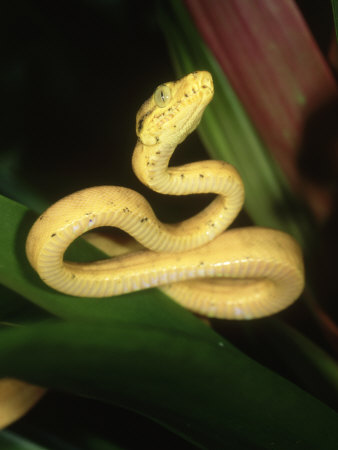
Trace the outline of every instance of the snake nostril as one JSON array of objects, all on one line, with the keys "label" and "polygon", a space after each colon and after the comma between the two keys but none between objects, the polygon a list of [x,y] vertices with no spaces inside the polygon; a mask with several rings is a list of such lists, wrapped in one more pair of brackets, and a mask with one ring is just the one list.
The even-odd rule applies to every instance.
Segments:
[{"label": "snake nostril", "polygon": [[202,84],[201,82],[202,88],[209,88],[212,92],[214,89],[213,82],[210,74],[208,73],[206,73],[204,77],[202,79]]}]

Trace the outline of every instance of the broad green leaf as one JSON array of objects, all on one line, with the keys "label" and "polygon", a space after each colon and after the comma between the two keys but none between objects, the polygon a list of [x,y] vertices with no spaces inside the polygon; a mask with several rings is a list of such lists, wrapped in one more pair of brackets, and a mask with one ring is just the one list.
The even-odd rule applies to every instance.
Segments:
[{"label": "broad green leaf", "polygon": [[[11,326],[33,320],[40,320],[52,317],[47,311],[64,318],[96,322],[118,320],[122,323],[133,323],[151,326],[155,323],[159,326],[180,330],[199,330],[204,327],[187,312],[167,298],[158,290],[145,291],[111,299],[80,299],[63,295],[46,287],[29,266],[24,253],[25,240],[30,226],[35,216],[27,211],[25,207],[5,198],[0,198],[0,203],[3,214],[0,253],[1,260],[5,262],[0,269],[1,282],[14,290],[2,290],[3,296],[1,303],[1,315],[2,325]],[[336,390],[335,381],[337,368],[334,363],[331,371],[327,372],[327,368],[331,366],[330,358],[323,354],[319,360],[309,363],[313,370],[308,373],[321,372],[321,387],[327,385],[328,393],[322,397],[315,385],[316,375],[313,383],[309,385],[310,377],[301,380],[310,391],[315,393],[325,400]],[[105,256],[85,242],[79,241],[77,247],[73,247],[73,255],[80,259],[99,258]],[[288,348],[289,360],[285,358],[285,366],[294,372],[302,373],[302,366],[304,362],[299,354],[294,354],[294,349],[298,347],[293,343]],[[28,302],[13,291],[15,290],[36,304],[39,308]],[[303,349],[304,355],[309,354],[306,345]],[[275,335],[271,329],[271,336]]]},{"label": "broad green leaf", "polygon": [[0,350],[0,376],[22,377],[33,383],[43,384],[51,387],[113,403],[138,412],[152,419],[175,432],[201,448],[223,448],[225,444],[232,449],[264,448],[287,449],[335,449],[338,441],[337,414],[301,390],[241,354],[205,327],[205,333],[175,332],[154,326],[150,327],[122,324],[117,321],[111,321],[110,325],[95,325],[75,323],[48,323],[1,331]]},{"label": "broad green leaf", "polygon": [[54,317],[50,314],[45,310],[27,301],[27,299],[2,285],[0,285],[0,326],[16,326],[18,325]]},{"label": "broad green leaf", "polygon": [[[77,322],[53,323],[50,319],[45,323],[2,329],[0,343],[0,376],[10,376],[24,379],[30,382],[108,401],[133,410],[153,419],[199,446],[208,448],[217,446],[226,441],[231,443],[231,448],[267,448],[268,442],[276,441],[276,448],[292,448],[299,439],[305,449],[317,446],[320,432],[315,439],[313,428],[307,428],[306,423],[318,420],[323,433],[320,439],[329,449],[335,437],[335,431],[329,431],[337,418],[331,410],[302,391],[248,358],[187,312],[159,293],[154,295],[156,291],[101,300],[72,298],[55,292],[44,286],[29,266],[24,254],[24,243],[33,218],[26,208],[5,198],[0,199],[2,213],[0,252],[2,264],[0,276],[3,283],[52,313]],[[78,247],[73,248],[74,255],[89,259],[101,255],[88,245],[80,241]]]}]

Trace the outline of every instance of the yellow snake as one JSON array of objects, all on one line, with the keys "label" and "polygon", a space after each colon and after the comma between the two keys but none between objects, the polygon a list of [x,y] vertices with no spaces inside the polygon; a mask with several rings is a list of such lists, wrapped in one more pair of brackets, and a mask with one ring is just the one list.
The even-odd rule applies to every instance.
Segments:
[{"label": "yellow snake", "polygon": [[[177,167],[168,167],[169,160],[176,147],[198,126],[205,108],[212,98],[214,91],[212,77],[207,71],[193,72],[178,81],[161,84],[137,112],[136,123],[137,141],[132,160],[134,172],[145,185],[161,194],[182,195],[201,193],[216,193],[216,197],[206,208],[193,217],[173,225],[161,223],[144,197],[132,190],[123,187],[102,186],[85,189],[63,198],[44,212],[34,224],[27,239],[26,251],[29,261],[45,283],[63,293],[83,297],[107,297],[158,286],[176,301],[194,312],[211,317],[234,319],[248,319],[261,317],[280,311],[298,298],[304,288],[304,272],[301,250],[293,238],[280,231],[256,227],[226,230],[242,208],[244,197],[243,183],[236,169],[225,162],[212,160],[192,163]],[[73,240],[89,230],[103,226],[118,227],[132,236],[148,250],[89,263],[67,262],[63,260],[64,253]]]}]

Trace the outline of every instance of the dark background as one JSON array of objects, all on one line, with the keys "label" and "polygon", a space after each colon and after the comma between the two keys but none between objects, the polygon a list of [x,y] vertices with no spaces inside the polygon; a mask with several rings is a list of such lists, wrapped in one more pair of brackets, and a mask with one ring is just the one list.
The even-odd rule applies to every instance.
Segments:
[{"label": "dark background", "polygon": [[[156,2],[106,1],[69,1],[65,2],[13,1],[6,5],[6,11],[0,14],[3,49],[1,75],[3,116],[0,137],[0,165],[2,165],[3,181],[0,185],[1,193],[24,203],[36,210],[78,189],[96,185],[122,185],[145,193],[154,203],[154,209],[162,220],[172,220],[173,211],[181,209],[184,215],[188,214],[186,202],[176,198],[169,213],[162,204],[163,197],[151,193],[138,182],[131,169],[131,156],[136,141],[135,128],[136,112],[158,84],[175,78],[165,42],[156,20]],[[183,160],[198,160],[206,156],[196,134],[189,139]],[[165,200],[170,210],[170,198]]]},{"label": "dark background", "polygon": [[[1,101],[0,152],[0,192],[38,211],[60,198],[78,189],[96,185],[120,185],[133,188],[145,194],[162,220],[178,220],[201,208],[200,201],[192,196],[188,202],[181,198],[170,199],[152,193],[142,186],[132,172],[130,161],[135,141],[135,113],[158,84],[176,78],[157,18],[157,8],[160,1],[92,0],[62,1],[14,0],[0,3],[0,20],[1,65],[0,70]],[[327,52],[332,31],[327,24],[332,23],[330,1],[301,1],[299,3],[323,51]],[[174,156],[174,163],[203,159],[207,157],[195,132]]]}]

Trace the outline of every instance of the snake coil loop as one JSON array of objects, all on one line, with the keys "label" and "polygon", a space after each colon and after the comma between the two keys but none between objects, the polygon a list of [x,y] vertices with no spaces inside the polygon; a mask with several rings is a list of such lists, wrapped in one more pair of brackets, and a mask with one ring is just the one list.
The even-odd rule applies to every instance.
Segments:
[{"label": "snake coil loop", "polygon": [[[26,245],[27,257],[44,282],[53,288],[70,295],[86,297],[106,297],[158,286],[176,301],[194,312],[211,317],[234,319],[247,319],[265,316],[280,311],[298,298],[304,288],[304,271],[301,250],[293,238],[280,231],[256,227],[226,230],[241,210],[244,200],[244,190],[242,180],[234,167],[222,161],[202,161],[175,167],[168,167],[169,160],[176,147],[198,126],[205,108],[212,98],[214,89],[211,74],[201,71],[192,73],[178,81],[162,84],[137,112],[136,131],[138,138],[132,161],[134,171],[140,180],[150,188],[163,194],[184,195],[195,193],[216,193],[216,197],[205,209],[193,217],[174,225],[165,224],[159,221],[147,201],[139,194],[125,187],[102,186],[85,189],[61,199],[40,216],[30,231]],[[118,227],[130,234],[148,250],[90,263],[67,262],[63,260],[64,253],[72,241],[87,231],[102,226]]]}]

